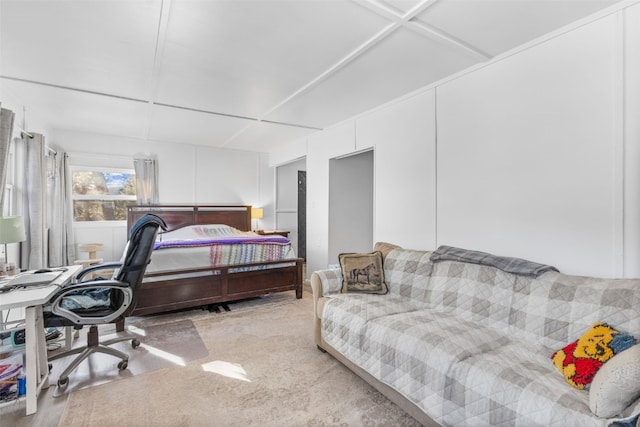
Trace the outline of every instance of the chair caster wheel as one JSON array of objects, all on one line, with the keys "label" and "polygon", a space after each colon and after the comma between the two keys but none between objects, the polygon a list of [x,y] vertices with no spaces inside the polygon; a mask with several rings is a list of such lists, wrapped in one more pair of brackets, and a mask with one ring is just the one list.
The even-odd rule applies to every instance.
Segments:
[{"label": "chair caster wheel", "polygon": [[51,372],[52,368],[52,364],[50,363],[48,363],[48,371]]},{"label": "chair caster wheel", "polygon": [[119,370],[123,370],[127,369],[128,365],[128,361],[127,360],[123,360],[119,362],[117,366]]},{"label": "chair caster wheel", "polygon": [[141,343],[140,342],[138,339],[132,339],[132,340],[131,344],[134,349],[140,346]]},{"label": "chair caster wheel", "polygon": [[68,384],[69,380],[68,377],[66,378],[59,378],[57,382],[58,387],[64,387]]}]

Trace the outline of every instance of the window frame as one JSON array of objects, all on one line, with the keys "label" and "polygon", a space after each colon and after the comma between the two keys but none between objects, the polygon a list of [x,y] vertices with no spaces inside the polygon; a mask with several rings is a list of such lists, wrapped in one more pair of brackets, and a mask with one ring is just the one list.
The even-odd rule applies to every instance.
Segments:
[{"label": "window frame", "polygon": [[[71,197],[72,211],[74,211],[74,201],[89,200],[112,201],[119,200],[132,201],[135,205],[137,200],[137,195],[98,195],[94,194],[88,195],[73,193],[73,176],[74,172],[89,172],[112,173],[124,173],[136,176],[134,168],[103,166],[84,166],[80,164],[74,164],[69,166],[71,190]],[[126,225],[127,220],[107,220],[85,221],[77,221],[74,213],[73,218],[73,225],[76,227],[114,226],[119,226]]]}]

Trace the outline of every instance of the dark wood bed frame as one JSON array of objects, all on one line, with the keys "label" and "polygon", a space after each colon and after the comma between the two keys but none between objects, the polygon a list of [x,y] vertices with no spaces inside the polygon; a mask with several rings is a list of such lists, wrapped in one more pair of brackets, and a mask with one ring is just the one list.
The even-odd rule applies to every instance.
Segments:
[{"label": "dark wood bed frame", "polygon": [[[280,261],[236,265],[214,266],[205,268],[176,270],[146,274],[141,287],[138,291],[136,305],[132,315],[145,315],[174,310],[203,306],[214,307],[217,311],[217,305],[232,301],[265,295],[270,293],[295,290],[296,299],[302,298],[303,268],[303,258],[297,258]],[[128,207],[127,232],[131,229],[135,221],[147,213],[152,213],[163,218],[170,230],[190,225],[205,224],[226,224],[243,231],[249,231],[251,227],[251,206],[185,205],[146,205]],[[233,272],[236,267],[268,266],[268,268],[260,270]]]}]

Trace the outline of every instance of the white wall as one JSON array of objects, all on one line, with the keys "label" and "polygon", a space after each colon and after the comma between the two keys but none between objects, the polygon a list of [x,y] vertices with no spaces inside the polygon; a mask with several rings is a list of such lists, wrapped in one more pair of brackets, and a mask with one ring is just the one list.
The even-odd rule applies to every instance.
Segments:
[{"label": "white wall", "polygon": [[355,124],[351,121],[312,135],[308,139],[307,168],[307,273],[324,268],[337,261],[329,259],[328,239],[329,233],[329,159],[341,156],[355,151]]},{"label": "white wall", "polygon": [[[174,144],[68,131],[57,131],[47,138],[48,144],[55,146],[58,150],[71,153],[73,162],[87,162],[118,167],[133,167],[132,158],[135,153],[155,154],[158,159],[160,203],[171,204],[246,204],[265,207],[265,216],[261,223],[266,228],[273,227],[275,215],[273,207],[273,169],[267,164],[268,156],[263,153],[254,153],[185,144]],[[106,260],[114,260],[119,259],[126,243],[126,226],[122,224],[105,226],[84,223],[74,226],[76,243],[100,242],[105,244],[105,251],[97,255]]]},{"label": "white wall", "polygon": [[434,91],[429,90],[401,102],[396,103],[356,119],[357,149],[375,147],[375,179],[374,241],[387,241],[409,248],[433,248],[436,243],[436,221],[435,198],[436,194],[435,139],[435,100]]},{"label": "white wall", "polygon": [[624,277],[640,277],[640,136],[640,65],[640,5],[630,8],[622,18],[625,24],[624,41],[625,50],[622,54],[624,59],[624,98],[622,126],[624,146],[624,223],[623,227],[624,249]]},{"label": "white wall", "polygon": [[[640,276],[640,120],[640,5],[589,22],[585,21],[472,70],[313,135],[306,139],[308,194],[308,271],[328,266],[328,241],[329,159],[375,146],[375,239],[420,249],[432,249],[444,243],[552,264],[567,274],[610,276]],[[273,155],[280,163],[286,159],[287,150],[280,150]]]},{"label": "white wall", "polygon": [[437,217],[439,242],[553,264],[561,270],[595,274],[614,275],[621,272],[618,268],[619,243],[616,235],[622,211],[615,194],[619,181],[616,168],[615,111],[616,94],[611,88],[617,74],[615,48],[617,24],[614,15],[442,85],[437,89],[438,163]]}]

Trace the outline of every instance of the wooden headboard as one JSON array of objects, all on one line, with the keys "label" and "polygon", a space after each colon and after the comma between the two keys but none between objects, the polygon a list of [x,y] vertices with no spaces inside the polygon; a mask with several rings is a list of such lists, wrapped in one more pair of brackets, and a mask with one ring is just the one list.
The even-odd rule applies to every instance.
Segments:
[{"label": "wooden headboard", "polygon": [[128,207],[127,222],[127,234],[135,222],[147,213],[151,213],[163,218],[167,225],[169,231],[186,226],[202,224],[225,224],[243,231],[251,231],[251,206],[244,205],[135,205]]}]

